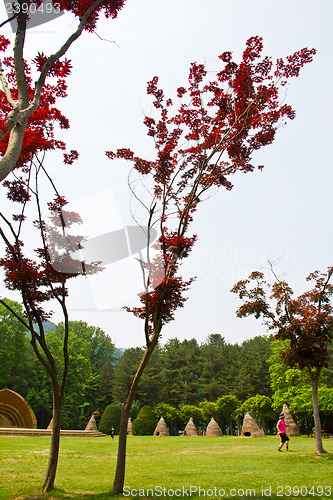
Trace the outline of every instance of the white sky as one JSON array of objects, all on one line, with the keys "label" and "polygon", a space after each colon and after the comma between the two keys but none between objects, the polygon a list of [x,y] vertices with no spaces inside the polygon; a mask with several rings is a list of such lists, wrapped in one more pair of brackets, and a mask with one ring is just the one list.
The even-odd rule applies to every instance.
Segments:
[{"label": "white sky", "polygon": [[[229,292],[232,285],[255,269],[265,269],[269,258],[275,263],[276,271],[292,285],[297,294],[304,290],[306,276],[315,269],[325,270],[331,264],[332,228],[331,218],[333,177],[331,156],[332,134],[332,58],[333,36],[331,28],[333,4],[330,0],[281,0],[277,2],[262,0],[168,0],[128,0],[118,19],[100,21],[97,32],[106,42],[91,34],[84,34],[67,53],[73,64],[73,72],[69,82],[69,97],[57,104],[70,120],[72,130],[64,136],[70,148],[78,149],[81,158],[72,166],[61,166],[58,154],[48,156],[47,166],[54,176],[59,190],[75,206],[85,210],[90,236],[132,223],[130,211],[130,197],[127,185],[128,164],[109,161],[103,152],[121,147],[129,147],[139,155],[149,157],[153,149],[142,122],[144,114],[151,112],[151,101],[146,95],[146,82],[157,75],[164,90],[172,95],[176,88],[186,84],[189,64],[193,61],[206,63],[209,70],[217,70],[217,56],[228,49],[240,56],[248,37],[255,35],[263,36],[266,54],[275,58],[288,55],[306,46],[318,49],[314,62],[304,68],[299,78],[291,81],[286,101],[296,109],[296,119],[280,130],[273,145],[259,152],[254,162],[265,165],[264,171],[235,177],[232,192],[221,191],[201,207],[192,231],[200,237],[186,265],[186,276],[197,275],[185,307],[177,312],[175,321],[163,329],[162,343],[173,336],[181,339],[194,337],[201,343],[210,333],[220,333],[232,344],[265,332],[255,319],[237,319],[235,313],[239,299]],[[119,348],[144,344],[142,322],[119,308],[127,291],[131,299],[135,297],[137,283],[132,276],[134,259],[127,259],[107,270],[98,282],[80,279],[73,285],[70,306],[70,316],[100,327],[109,334]],[[26,58],[34,57],[37,50],[50,54],[74,29],[77,23],[67,14],[58,19],[28,32],[26,43]],[[1,19],[5,19],[5,9],[1,4]],[[53,321],[60,321],[62,317],[55,315]],[[5,289],[2,295],[11,296]]]}]

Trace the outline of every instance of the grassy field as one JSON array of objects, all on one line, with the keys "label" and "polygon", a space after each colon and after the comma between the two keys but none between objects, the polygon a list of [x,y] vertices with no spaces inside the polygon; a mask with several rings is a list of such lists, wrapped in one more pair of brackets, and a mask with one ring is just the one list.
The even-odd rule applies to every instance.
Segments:
[{"label": "grassy field", "polygon": [[[161,499],[182,497],[213,498],[298,499],[333,498],[333,439],[325,439],[324,444],[328,455],[316,457],[314,440],[303,437],[291,439],[291,452],[277,453],[279,438],[267,436],[263,438],[248,438],[226,437],[218,438],[196,437],[129,437],[128,442],[128,452],[125,497],[130,499],[154,496]],[[0,436],[0,500],[41,498],[58,499],[101,500],[110,499],[117,452],[117,437],[113,440],[109,437],[88,438],[61,437],[61,450],[56,483],[57,489],[48,496],[42,497],[37,494],[42,483],[48,458],[49,437]]]}]

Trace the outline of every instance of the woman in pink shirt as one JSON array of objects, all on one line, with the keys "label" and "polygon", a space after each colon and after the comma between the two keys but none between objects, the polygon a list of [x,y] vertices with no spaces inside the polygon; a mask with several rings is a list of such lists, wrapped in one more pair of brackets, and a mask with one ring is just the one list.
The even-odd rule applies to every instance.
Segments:
[{"label": "woman in pink shirt", "polygon": [[287,434],[286,433],[286,428],[287,426],[285,422],[285,416],[282,412],[279,416],[279,420],[277,424],[278,433],[281,439],[281,443],[279,446],[278,451],[282,451],[281,450],[283,446],[285,442],[286,444],[286,451],[289,451],[289,438]]}]

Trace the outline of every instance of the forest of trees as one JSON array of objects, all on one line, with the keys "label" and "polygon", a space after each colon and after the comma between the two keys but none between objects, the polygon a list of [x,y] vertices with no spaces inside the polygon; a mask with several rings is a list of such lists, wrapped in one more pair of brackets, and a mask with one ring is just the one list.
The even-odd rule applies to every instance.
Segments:
[{"label": "forest of trees", "polygon": [[[224,432],[236,432],[237,419],[247,411],[269,432],[275,432],[276,416],[286,402],[295,415],[304,433],[312,431],[311,386],[304,373],[282,364],[278,354],[283,348],[282,341],[276,341],[270,337],[260,336],[244,341],[241,345],[228,343],[221,334],[210,334],[201,345],[194,339],[180,341],[176,338],[170,339],[162,346],[157,346],[142,378],[131,414],[133,421],[138,415],[141,408],[148,406],[154,410],[154,419],[164,416],[172,432],[183,429],[191,415],[199,428],[204,428],[212,416],[218,420]],[[102,414],[107,406],[121,407],[127,387],[142,356],[142,348],[128,348],[124,353],[116,348],[107,334],[97,327],[88,325],[82,321],[72,321],[70,325],[70,371],[62,420],[62,429],[80,429],[84,428],[92,412],[97,410]],[[49,379],[33,352],[28,334],[23,325],[4,308],[0,305],[0,326],[2,341],[0,348],[0,389],[8,388],[22,395],[32,407],[37,417],[38,427],[45,428],[49,424],[52,414],[52,391]],[[320,391],[321,415],[324,428],[329,432],[333,432],[333,371],[331,367],[323,372]],[[61,361],[60,345],[64,330],[62,324],[55,325],[49,323],[47,337],[53,353]],[[22,311],[21,304],[10,301],[10,305],[19,315]]]}]

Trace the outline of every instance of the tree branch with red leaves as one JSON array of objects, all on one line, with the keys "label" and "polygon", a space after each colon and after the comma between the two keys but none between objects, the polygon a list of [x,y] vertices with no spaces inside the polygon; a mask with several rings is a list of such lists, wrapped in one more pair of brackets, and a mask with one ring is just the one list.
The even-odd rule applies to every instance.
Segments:
[{"label": "tree branch with red leaves", "polygon": [[230,291],[236,293],[244,302],[237,310],[237,317],[245,317],[253,315],[257,318],[262,318],[269,329],[275,331],[275,338],[289,341],[289,346],[281,355],[281,359],[289,366],[307,370],[312,386],[313,410],[315,425],[316,449],[318,454],[324,453],[322,442],[318,398],[318,389],[322,367],[327,367],[330,359],[329,348],[333,338],[333,286],[332,282],[333,272],[333,267],[329,267],[326,273],[314,272],[307,277],[307,281],[314,281],[314,287],[293,299],[293,290],[286,282],[278,279],[271,266],[276,281],[271,285],[264,280],[264,274],[258,271],[251,273],[248,279],[239,281]]},{"label": "tree branch with red leaves", "polygon": [[[3,90],[0,94],[2,112],[0,116],[0,137],[1,145],[0,152],[2,156],[0,160],[0,180],[5,179],[10,172],[22,163],[20,156],[22,151],[29,140],[29,122],[34,121],[34,116],[39,107],[43,107],[43,101],[48,91],[45,81],[47,77],[53,76],[57,78],[61,89],[63,85],[63,78],[69,74],[71,65],[67,60],[60,62],[61,57],[65,55],[69,48],[81,35],[84,30],[93,31],[102,10],[106,17],[116,17],[126,0],[82,0],[78,1],[58,0],[55,2],[61,10],[71,12],[80,19],[78,27],[55,53],[47,57],[40,51],[34,60],[38,67],[39,75],[33,87],[31,81],[24,57],[24,50],[27,28],[27,13],[24,9],[20,8],[17,16],[17,27],[10,73],[6,76],[0,61],[0,79]],[[10,43],[4,36],[0,34],[0,52],[4,52]],[[14,85],[12,89],[9,88],[9,81]],[[24,1],[18,0],[20,6]]]},{"label": "tree branch with red leaves", "polygon": [[[255,151],[273,142],[277,128],[296,115],[290,106],[281,102],[280,94],[288,79],[299,74],[301,68],[312,60],[315,50],[303,49],[284,60],[280,59],[274,65],[271,59],[262,55],[263,45],[261,37],[252,37],[247,42],[240,63],[233,62],[231,52],[225,52],[219,56],[222,67],[213,80],[207,81],[207,72],[203,64],[191,63],[187,87],[178,87],[176,101],[166,98],[156,76],[148,83],[147,92],[153,99],[153,103],[157,116],[146,116],[144,120],[148,136],[154,140],[155,159],[148,160],[135,155],[128,147],[106,153],[111,160],[126,160],[133,163],[133,171],[149,185],[153,185],[149,203],[140,200],[141,207],[147,207],[148,232],[147,243],[150,237],[150,228],[159,227],[159,237],[155,247],[157,254],[153,260],[147,253],[146,260],[140,260],[144,278],[144,291],[140,296],[141,307],[125,308],[144,321],[146,348],[142,361],[125,397],[120,428],[117,466],[113,493],[122,493],[125,471],[127,421],[129,413],[141,375],[161,334],[163,325],[173,320],[175,311],[184,305],[186,299],[184,295],[194,279],[184,280],[177,274],[182,261],[189,256],[197,236],[189,233],[190,227],[200,202],[220,188],[232,189],[231,176],[237,172],[252,172],[255,168],[252,163],[252,156]],[[131,182],[131,190],[135,191],[136,180]]]},{"label": "tree branch with red leaves", "polygon": [[[65,396],[65,388],[69,370],[68,338],[69,332],[69,321],[66,301],[68,294],[67,284],[68,280],[81,274],[91,274],[100,270],[98,263],[83,263],[72,255],[75,250],[79,249],[84,239],[82,236],[68,236],[67,231],[73,225],[81,222],[79,215],[66,210],[66,201],[58,192],[43,164],[46,151],[42,151],[40,159],[38,154],[33,155],[29,167],[25,166],[19,178],[12,172],[13,180],[7,179],[5,183],[10,210],[13,204],[19,207],[18,213],[7,216],[0,211],[0,236],[6,248],[6,255],[0,259],[0,264],[5,274],[5,284],[7,288],[20,294],[24,306],[25,318],[18,318],[30,332],[32,345],[37,357],[51,378],[53,394],[53,422],[49,461],[42,489],[45,493],[53,488],[57,467],[60,437],[61,413]],[[49,346],[43,323],[52,316],[50,308],[54,302],[60,306],[64,321],[63,356],[63,368],[58,366]],[[49,224],[44,219],[45,211],[42,206],[39,194],[40,177],[43,173],[51,188],[55,200],[48,202]],[[40,241],[39,246],[35,248],[33,257],[22,241],[26,230],[30,232],[30,240]],[[10,306],[1,299],[2,304],[12,313]],[[43,188],[44,194],[47,189],[44,182]]]}]

